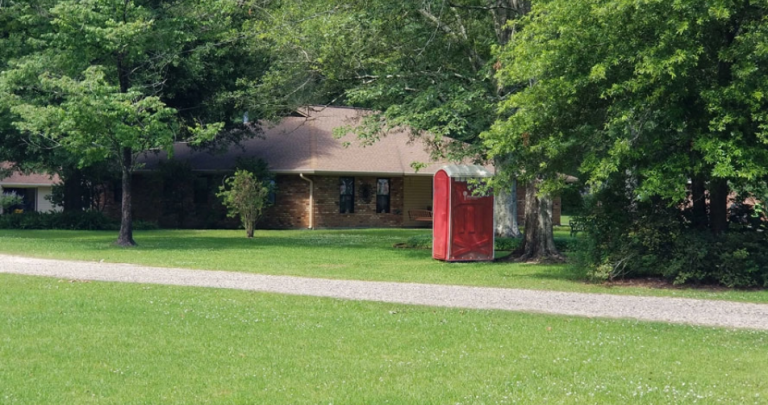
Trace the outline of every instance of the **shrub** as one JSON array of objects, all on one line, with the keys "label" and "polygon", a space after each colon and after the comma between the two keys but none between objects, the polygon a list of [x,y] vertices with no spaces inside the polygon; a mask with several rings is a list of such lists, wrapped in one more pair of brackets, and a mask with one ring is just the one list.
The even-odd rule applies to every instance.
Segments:
[{"label": "shrub", "polygon": [[[119,230],[119,221],[112,219],[97,211],[84,211],[80,212],[56,212],[42,213],[32,212],[20,214],[6,215],[0,216],[0,229],[19,229],[36,230],[48,229],[71,230],[110,230],[114,231]],[[158,229],[157,224],[144,221],[134,221],[133,226],[135,230],[151,230]]]},{"label": "shrub", "polygon": [[606,280],[628,277],[661,277],[676,284],[692,283],[718,284],[729,287],[768,287],[768,235],[759,228],[742,228],[742,232],[730,231],[718,236],[705,229],[701,230],[690,228],[684,212],[678,207],[659,202],[649,201],[642,202],[629,200],[623,191],[606,188],[585,204],[585,216],[579,219],[585,224],[585,233],[578,239],[575,257],[578,266],[594,280]]},{"label": "shrub", "polygon": [[227,179],[217,195],[228,210],[228,217],[234,217],[239,216],[249,238],[253,237],[255,224],[257,220],[261,215],[263,208],[266,206],[269,193],[269,187],[262,182],[253,173],[243,170],[238,170],[233,177]]},{"label": "shrub", "polygon": [[14,192],[4,193],[0,194],[0,207],[3,211],[7,213],[8,209],[14,206],[21,205],[25,202],[24,201],[23,197]]}]

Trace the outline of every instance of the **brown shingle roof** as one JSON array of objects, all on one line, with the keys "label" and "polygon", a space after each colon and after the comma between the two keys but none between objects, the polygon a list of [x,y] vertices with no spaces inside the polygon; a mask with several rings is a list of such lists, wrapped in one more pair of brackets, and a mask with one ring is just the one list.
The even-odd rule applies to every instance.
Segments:
[{"label": "brown shingle roof", "polygon": [[[232,146],[223,154],[195,151],[182,142],[174,146],[174,155],[176,159],[189,161],[194,170],[205,171],[231,170],[238,156],[260,158],[267,162],[271,171],[278,173],[359,173],[402,175],[433,175],[445,162],[432,162],[423,141],[418,139],[411,141],[411,136],[406,130],[392,131],[371,145],[364,146],[352,133],[340,139],[333,138],[333,129],[344,126],[355,126],[367,110],[337,107],[312,107],[301,111],[308,117],[287,117],[274,127],[264,129],[264,138],[254,138],[242,142],[242,147]],[[146,170],[155,170],[159,161],[166,158],[166,153],[150,153],[141,158]],[[410,165],[414,162],[426,163],[427,167],[416,172]]]},{"label": "brown shingle roof", "polygon": [[[8,187],[13,186],[48,186],[62,182],[57,175],[52,175],[41,173],[35,173],[25,174],[18,171],[13,171],[9,177],[0,177],[0,186],[4,186]],[[0,162],[0,169],[7,169],[13,166],[7,162]]]}]

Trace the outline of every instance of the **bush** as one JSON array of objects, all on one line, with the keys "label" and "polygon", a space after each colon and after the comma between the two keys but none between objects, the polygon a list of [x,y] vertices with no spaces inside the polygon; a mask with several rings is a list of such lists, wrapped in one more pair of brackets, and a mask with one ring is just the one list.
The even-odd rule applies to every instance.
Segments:
[{"label": "bush", "polygon": [[240,217],[242,225],[246,229],[247,237],[252,238],[254,234],[255,223],[261,215],[264,208],[267,204],[270,190],[268,185],[264,182],[256,177],[253,173],[243,170],[237,170],[233,177],[227,178],[216,195],[221,199],[224,206],[227,207],[229,217]]},{"label": "bush", "polygon": [[729,287],[768,287],[768,234],[754,230],[739,232],[731,231],[717,236],[710,231],[690,228],[684,212],[679,207],[652,201],[641,202],[628,199],[623,190],[605,189],[585,204],[586,215],[580,219],[585,225],[585,231],[576,243],[576,263],[594,280],[607,280],[629,277],[660,277],[677,284],[717,284]]},{"label": "bush", "polygon": [[[120,225],[119,221],[109,218],[100,212],[94,211],[84,211],[82,212],[58,212],[40,213],[34,212],[19,214],[0,215],[0,229],[17,229],[36,230],[48,229],[71,230],[110,230],[115,231],[119,230]],[[157,224],[144,221],[134,221],[133,226],[135,230],[151,230],[158,229]]]}]

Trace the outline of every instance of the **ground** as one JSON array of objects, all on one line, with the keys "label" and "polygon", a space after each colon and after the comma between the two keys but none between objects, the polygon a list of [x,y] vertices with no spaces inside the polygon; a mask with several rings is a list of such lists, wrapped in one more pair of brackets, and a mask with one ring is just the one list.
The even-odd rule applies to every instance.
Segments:
[{"label": "ground", "polygon": [[[765,403],[768,395],[768,332],[620,320],[611,320],[480,310],[450,309],[203,288],[96,282],[0,274],[0,404],[286,403],[499,404],[509,403]],[[115,233],[0,231],[1,252],[37,256],[138,263],[153,265],[353,279],[435,282],[445,284],[492,285],[630,294],[679,295],[766,302],[766,292],[676,291],[635,288],[610,288],[582,283],[567,266],[531,266],[512,264],[448,264],[432,261],[428,251],[392,249],[392,245],[423,230],[365,231],[261,232],[251,242],[235,231],[162,231],[137,233],[138,249],[120,249],[111,245]]]},{"label": "ground", "polygon": [[768,395],[767,332],[488,311],[444,309],[200,288],[85,282],[0,274],[0,404],[88,404],[201,403],[391,404],[602,403],[764,403]]},{"label": "ground", "polygon": [[[429,230],[400,229],[390,230],[369,229],[365,230],[295,231],[257,231],[253,240],[245,239],[243,231],[205,231],[172,230],[135,232],[138,248],[125,249],[114,246],[115,232],[47,231],[18,231],[0,230],[0,253],[18,254],[37,257],[132,263],[153,266],[190,268],[329,278],[485,286],[568,291],[716,299],[750,302],[768,302],[768,291],[752,291],[697,289],[659,289],[628,285],[601,285],[586,283],[583,276],[566,265],[538,266],[513,263],[444,263],[432,260],[430,250],[393,249],[393,245],[416,235],[428,234]],[[568,235],[568,230],[564,227],[557,232],[559,236]]]}]

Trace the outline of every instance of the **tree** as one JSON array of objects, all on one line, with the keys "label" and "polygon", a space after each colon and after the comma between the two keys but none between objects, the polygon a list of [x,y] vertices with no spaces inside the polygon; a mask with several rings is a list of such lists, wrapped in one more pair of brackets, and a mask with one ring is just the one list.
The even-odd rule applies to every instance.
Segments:
[{"label": "tree", "polygon": [[[258,55],[250,54],[235,58],[239,46],[255,40],[256,34],[236,30],[249,19],[250,13],[246,3],[222,0],[168,1],[144,0],[60,0],[49,6],[20,7],[21,12],[44,19],[47,28],[26,42],[33,50],[12,59],[0,77],[0,103],[10,114],[15,127],[27,139],[44,139],[72,153],[80,166],[109,159],[119,163],[123,189],[121,228],[117,243],[126,246],[135,245],[132,234],[131,181],[139,154],[152,150],[169,150],[175,140],[186,139],[196,142],[210,142],[216,134],[228,140],[228,135],[249,135],[247,131],[220,131],[232,126],[238,107],[228,93],[235,92],[237,77],[263,68],[264,63]],[[260,112],[256,110],[251,113],[257,118]],[[251,63],[255,57],[261,63]]]},{"label": "tree", "polygon": [[[457,161],[469,158],[481,161],[488,159],[478,135],[487,130],[499,116],[496,107],[515,87],[500,86],[493,73],[496,62],[492,49],[507,42],[515,30],[506,23],[526,14],[530,2],[519,0],[430,0],[415,2],[371,1],[334,1],[287,3],[271,14],[272,37],[278,54],[283,56],[275,65],[272,82],[296,87],[293,96],[317,103],[342,103],[369,108],[375,111],[353,130],[365,141],[373,142],[391,129],[406,125],[418,136],[431,133],[436,139],[425,138],[435,156]],[[506,236],[518,236],[515,194],[511,192],[515,183],[511,181],[497,184],[498,213],[507,214],[497,218],[498,232]],[[495,162],[498,168],[515,166],[512,156],[502,156]],[[443,136],[462,141],[455,143],[443,143]]]},{"label": "tree", "polygon": [[759,187],[768,176],[768,131],[765,123],[768,118],[768,71],[761,69],[768,61],[764,48],[768,35],[765,22],[768,6],[757,2],[708,0],[695,2],[608,0],[567,1],[555,0],[537,2],[530,16],[520,23],[525,28],[501,53],[499,79],[508,84],[528,80],[530,85],[506,99],[503,106],[512,116],[497,125],[486,140],[496,154],[513,153],[520,158],[529,174],[546,180],[548,187],[557,188],[557,172],[576,165],[594,190],[612,182],[621,181],[635,201],[658,201],[674,207],[684,203],[690,194],[688,184],[692,182],[693,226],[708,228],[717,235],[727,229],[727,200],[729,187]]},{"label": "tree", "polygon": [[225,185],[220,187],[220,192],[216,195],[221,199],[223,204],[228,210],[228,217],[235,217],[239,216],[242,224],[246,231],[248,238],[253,238],[255,223],[261,215],[264,208],[267,204],[270,188],[257,178],[253,173],[243,170],[237,170],[233,177],[226,178]]}]

